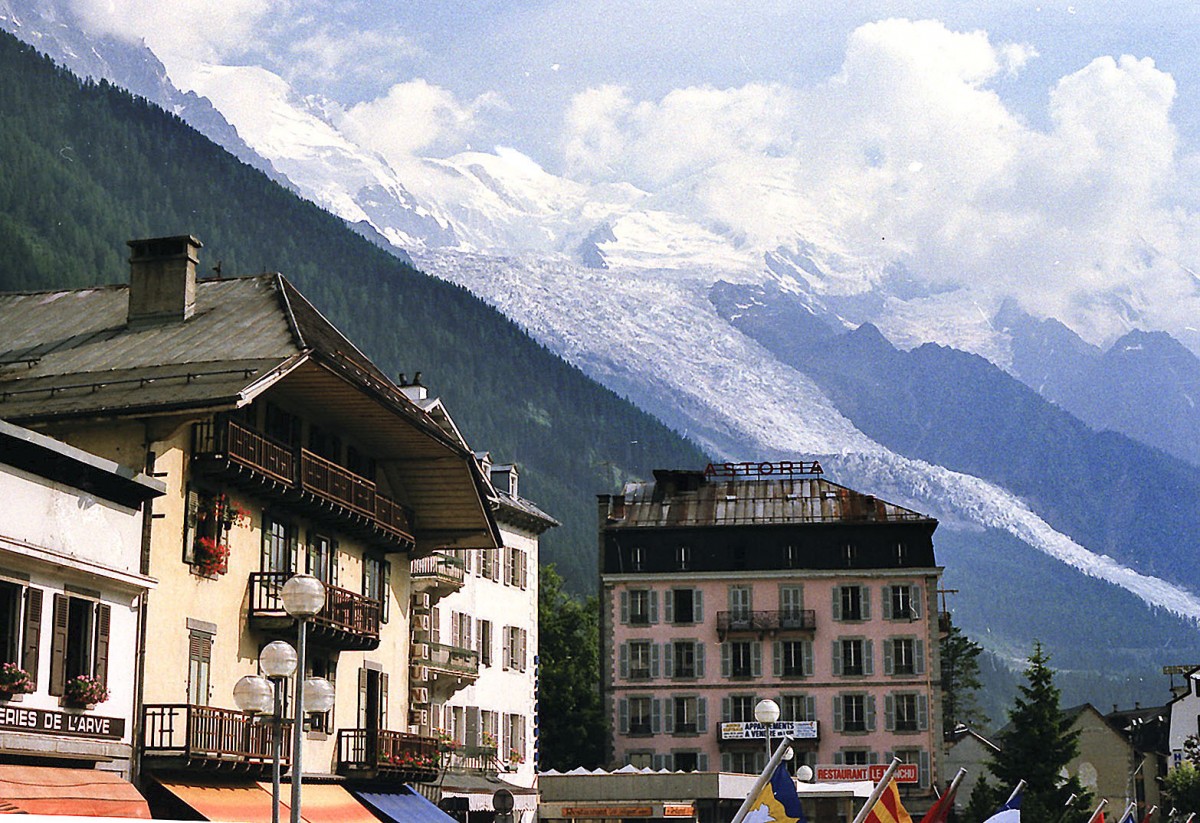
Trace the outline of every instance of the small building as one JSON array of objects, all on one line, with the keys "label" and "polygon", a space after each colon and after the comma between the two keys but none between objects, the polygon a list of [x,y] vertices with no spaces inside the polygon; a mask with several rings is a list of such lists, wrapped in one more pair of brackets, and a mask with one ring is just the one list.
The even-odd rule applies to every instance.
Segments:
[{"label": "small building", "polygon": [[977,783],[987,775],[987,764],[999,750],[998,746],[975,730],[961,724],[946,736],[943,785],[962,769],[966,770],[955,795],[954,805],[957,812],[961,815],[966,808]]},{"label": "small building", "polygon": [[759,773],[764,766],[766,730],[755,721],[754,708],[765,697],[776,701],[782,711],[770,734],[799,738],[798,760],[811,766],[888,764],[894,755],[913,767],[902,791],[910,811],[931,804],[933,782],[941,780],[941,749],[937,588],[942,571],[935,563],[932,538],[937,520],[826,480],[817,462],[714,464],[701,471],[655,471],[653,482],[628,483],[622,494],[599,497],[602,694],[611,725],[611,763],[677,771]]},{"label": "small building", "polygon": [[129,781],[133,763],[141,636],[145,629],[146,596],[156,583],[140,571],[145,502],[164,493],[163,482],[37,433],[0,420],[0,614],[0,810],[29,813],[149,817],[148,807]]}]

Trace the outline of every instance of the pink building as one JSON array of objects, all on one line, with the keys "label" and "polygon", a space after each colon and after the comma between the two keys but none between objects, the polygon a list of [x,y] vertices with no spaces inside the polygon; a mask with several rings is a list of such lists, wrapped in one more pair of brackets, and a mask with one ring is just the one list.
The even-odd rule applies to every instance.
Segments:
[{"label": "pink building", "polygon": [[809,463],[718,464],[702,471],[655,471],[655,482],[627,484],[622,495],[600,496],[601,595],[602,689],[611,724],[611,763],[677,770],[758,772],[766,761],[765,731],[754,719],[754,706],[765,697],[775,700],[783,710],[772,736],[792,735],[800,740],[798,761],[816,765],[889,763],[893,755],[917,766],[918,784],[904,787],[909,799],[927,795],[937,773],[941,737],[936,593],[941,570],[935,563],[932,540],[937,520],[822,479],[819,464]]}]

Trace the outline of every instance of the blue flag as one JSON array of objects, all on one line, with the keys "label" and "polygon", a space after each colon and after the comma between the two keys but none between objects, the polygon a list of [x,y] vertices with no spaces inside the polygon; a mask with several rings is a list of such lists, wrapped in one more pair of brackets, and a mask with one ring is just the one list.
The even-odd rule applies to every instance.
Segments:
[{"label": "blue flag", "polygon": [[745,823],[807,823],[807,818],[804,813],[792,777],[781,762],[772,775],[771,779],[763,788],[745,818]]}]

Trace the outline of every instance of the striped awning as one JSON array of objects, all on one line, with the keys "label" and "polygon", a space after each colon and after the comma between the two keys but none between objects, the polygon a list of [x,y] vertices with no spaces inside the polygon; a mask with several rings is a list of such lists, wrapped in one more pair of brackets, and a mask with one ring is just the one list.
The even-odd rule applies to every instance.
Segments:
[{"label": "striped awning", "polygon": [[370,808],[380,817],[393,823],[457,823],[454,818],[444,812],[436,805],[405,784],[398,791],[386,792],[376,792],[354,791],[354,795]]},{"label": "striped awning", "polygon": [[[198,814],[210,821],[221,821],[225,823],[271,823],[272,788],[270,783],[249,780],[235,781],[184,780],[159,778],[159,783]],[[379,823],[378,818],[344,788],[337,784],[305,782],[301,802],[301,818],[308,823]],[[281,790],[280,819],[290,818],[290,785],[285,783]]]},{"label": "striped awning", "polygon": [[64,815],[94,817],[152,818],[146,802],[134,786],[119,775],[94,769],[15,765],[0,765],[0,810],[5,812],[44,815]]}]

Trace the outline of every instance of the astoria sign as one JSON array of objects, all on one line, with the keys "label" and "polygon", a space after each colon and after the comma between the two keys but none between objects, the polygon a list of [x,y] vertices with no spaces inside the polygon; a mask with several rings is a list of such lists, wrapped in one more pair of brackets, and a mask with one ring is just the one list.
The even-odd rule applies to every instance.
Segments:
[{"label": "astoria sign", "polygon": [[788,477],[802,475],[823,475],[823,470],[819,461],[782,461],[709,463],[704,470],[704,477]]},{"label": "astoria sign", "polygon": [[19,707],[10,704],[0,706],[0,731],[13,731],[42,734],[118,740],[124,737],[126,722],[124,718],[61,712]]}]

